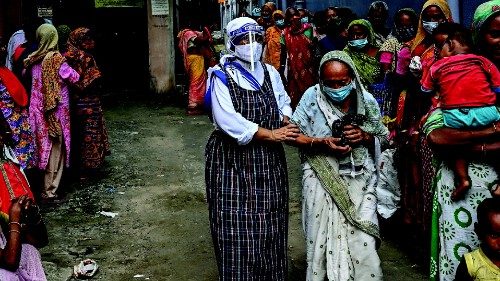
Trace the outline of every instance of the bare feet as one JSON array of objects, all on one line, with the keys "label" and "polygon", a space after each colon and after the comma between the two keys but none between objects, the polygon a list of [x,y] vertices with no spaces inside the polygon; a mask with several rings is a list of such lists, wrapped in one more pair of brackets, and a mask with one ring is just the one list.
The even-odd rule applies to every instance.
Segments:
[{"label": "bare feet", "polygon": [[470,188],[472,183],[470,178],[467,178],[460,180],[458,184],[455,188],[451,195],[451,200],[456,202],[464,198],[467,192]]}]

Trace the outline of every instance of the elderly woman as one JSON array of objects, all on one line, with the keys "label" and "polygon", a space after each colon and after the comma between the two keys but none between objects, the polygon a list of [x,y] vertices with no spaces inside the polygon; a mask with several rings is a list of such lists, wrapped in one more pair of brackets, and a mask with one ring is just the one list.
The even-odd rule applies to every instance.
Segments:
[{"label": "elderly woman", "polygon": [[[477,160],[469,164],[469,174],[474,184],[463,200],[452,202],[450,196],[454,186],[454,178],[452,170],[443,163],[439,164],[435,181],[435,187],[432,234],[431,271],[431,280],[453,280],[460,260],[464,253],[471,251],[479,246],[479,241],[474,231],[474,225],[477,221],[476,212],[478,204],[484,199],[492,196],[500,196],[499,181],[498,175],[492,167],[483,163],[485,157],[500,154],[499,130],[500,124],[483,129],[473,131],[444,128],[443,116],[440,110],[436,110],[431,114],[426,123],[424,129],[435,152],[442,156],[459,151],[464,154],[476,155]],[[498,50],[499,39],[497,35],[500,28],[500,11],[498,7],[498,1],[490,1],[480,5],[474,14],[473,27],[475,42],[482,55],[487,57],[498,66],[500,66],[500,56]]]},{"label": "elderly woman", "polygon": [[369,21],[362,19],[351,21],[348,30],[348,36],[349,38],[348,45],[343,49],[352,59],[358,73],[359,73],[361,81],[364,87],[367,88],[371,85],[379,80],[381,76],[381,71],[380,64],[377,58],[379,48],[375,40],[373,28]]},{"label": "elderly woman", "polygon": [[365,90],[353,62],[346,52],[332,51],[324,56],[320,64],[320,83],[308,89],[305,93],[292,117],[291,122],[298,125],[302,133],[293,143],[300,148],[304,156],[303,169],[303,222],[307,246],[307,280],[324,280],[325,276],[330,280],[382,280],[382,273],[376,247],[380,237],[376,212],[377,199],[375,193],[377,178],[374,155],[378,154],[382,145],[387,144],[388,131],[380,121],[380,112],[374,97]]},{"label": "elderly woman", "polygon": [[227,46],[230,54],[221,58],[220,65],[209,70],[209,81],[213,118],[216,129],[210,137],[206,149],[206,185],[210,224],[219,272],[220,280],[285,280],[287,276],[288,190],[287,168],[282,141],[293,141],[300,131],[295,125],[287,124],[292,112],[289,98],[285,91],[278,72],[274,67],[261,63],[263,28],[250,18],[242,17],[229,22],[226,28],[229,39]]}]

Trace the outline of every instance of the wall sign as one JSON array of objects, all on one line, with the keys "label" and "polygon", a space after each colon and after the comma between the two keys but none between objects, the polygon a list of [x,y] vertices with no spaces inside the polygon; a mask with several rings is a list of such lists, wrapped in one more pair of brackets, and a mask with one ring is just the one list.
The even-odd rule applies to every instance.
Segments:
[{"label": "wall sign", "polygon": [[167,0],[151,0],[151,4],[152,14],[154,16],[168,16],[169,14],[169,1]]},{"label": "wall sign", "polygon": [[52,7],[38,7],[37,12],[38,16],[44,18],[52,18],[53,16],[53,11]]}]

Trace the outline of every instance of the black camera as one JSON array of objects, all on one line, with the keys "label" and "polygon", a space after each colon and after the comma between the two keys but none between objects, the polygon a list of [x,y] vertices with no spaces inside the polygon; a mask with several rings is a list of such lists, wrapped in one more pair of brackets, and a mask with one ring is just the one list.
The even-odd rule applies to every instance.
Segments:
[{"label": "black camera", "polygon": [[365,115],[357,114],[346,114],[341,118],[337,120],[334,121],[332,125],[332,136],[336,138],[340,138],[340,145],[344,146],[348,144],[346,137],[345,139],[344,131],[344,127],[348,125],[357,126],[362,126],[366,120],[367,119]]}]

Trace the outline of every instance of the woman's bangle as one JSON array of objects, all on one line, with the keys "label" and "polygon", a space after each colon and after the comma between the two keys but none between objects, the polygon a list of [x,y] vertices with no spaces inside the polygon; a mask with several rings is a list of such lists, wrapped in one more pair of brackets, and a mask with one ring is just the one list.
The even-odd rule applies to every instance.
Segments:
[{"label": "woman's bangle", "polygon": [[481,151],[483,155],[483,157],[486,157],[485,143],[484,142],[481,146]]},{"label": "woman's bangle", "polygon": [[10,231],[9,229],[9,233],[14,232],[20,234],[22,233],[20,231],[11,229]]},{"label": "woman's bangle", "polygon": [[18,225],[21,229],[22,227],[22,225],[18,222],[16,222],[12,221],[14,222],[9,222],[9,225],[13,224],[14,225]]},{"label": "woman's bangle", "polygon": [[496,133],[497,132],[497,128],[495,123],[492,124],[493,128],[493,133]]},{"label": "woman's bangle", "polygon": [[313,137],[310,143],[310,147],[313,148],[313,144],[315,139]]}]

